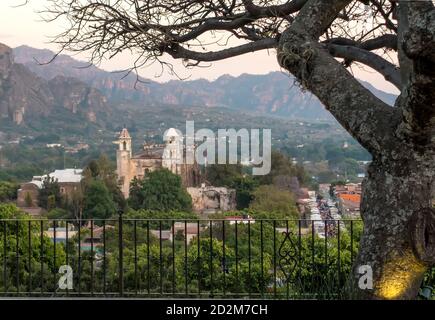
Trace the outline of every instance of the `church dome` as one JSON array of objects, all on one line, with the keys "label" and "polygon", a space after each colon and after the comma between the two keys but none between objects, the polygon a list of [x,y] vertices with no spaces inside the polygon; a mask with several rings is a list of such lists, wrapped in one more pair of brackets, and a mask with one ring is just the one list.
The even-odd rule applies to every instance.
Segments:
[{"label": "church dome", "polygon": [[169,138],[177,138],[181,137],[181,134],[175,128],[171,128],[165,131],[163,138],[164,136],[164,140],[169,140]]}]

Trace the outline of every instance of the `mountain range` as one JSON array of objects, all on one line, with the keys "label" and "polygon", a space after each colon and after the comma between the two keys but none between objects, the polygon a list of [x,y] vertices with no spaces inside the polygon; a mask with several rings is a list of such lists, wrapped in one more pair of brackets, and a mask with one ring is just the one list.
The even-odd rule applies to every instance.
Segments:
[{"label": "mountain range", "polygon": [[44,78],[33,72],[26,66],[16,62],[12,49],[0,43],[0,118],[8,118],[20,125],[24,119],[28,120],[40,117],[41,116],[48,117],[62,109],[67,109],[70,113],[82,116],[90,122],[96,122],[96,113],[110,112],[107,103],[107,99],[99,90],[89,86],[76,78],[59,75],[49,78]]},{"label": "mountain range", "polygon": [[[273,72],[263,75],[243,74],[237,77],[224,75],[213,81],[202,79],[189,81],[175,80],[163,83],[137,77],[132,73],[125,77],[120,72],[109,72],[92,65],[90,66],[67,55],[60,55],[48,64],[55,54],[51,51],[22,46],[12,49],[0,44],[0,116],[17,122],[41,115],[47,117],[57,110],[66,110],[91,122],[97,122],[117,110],[134,106],[138,108],[142,107],[181,106],[190,106],[212,108],[224,107],[243,112],[272,115],[294,119],[309,120],[331,120],[332,116],[327,112],[317,98],[301,89],[290,76],[280,72]],[[366,87],[386,103],[393,104],[396,97],[391,94],[378,90],[368,83],[362,82]]]}]

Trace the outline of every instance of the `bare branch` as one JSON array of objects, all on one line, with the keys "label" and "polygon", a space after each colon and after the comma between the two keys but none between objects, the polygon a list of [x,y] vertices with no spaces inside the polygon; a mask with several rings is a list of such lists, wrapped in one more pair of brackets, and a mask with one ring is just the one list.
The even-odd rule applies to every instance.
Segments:
[{"label": "bare branch", "polygon": [[329,51],[333,56],[359,62],[372,68],[377,71],[384,76],[385,79],[393,84],[400,90],[402,89],[400,70],[393,64],[384,59],[378,55],[374,53],[355,46],[344,46],[331,44],[327,46]]},{"label": "bare branch", "polygon": [[299,11],[305,4],[308,0],[293,0],[281,5],[275,5],[264,7],[255,5],[251,0],[242,0],[243,3],[247,11],[252,15],[258,17],[282,16],[288,15],[295,12]]},{"label": "bare branch", "polygon": [[221,50],[219,51],[210,51],[203,53],[190,50],[186,49],[181,46],[176,44],[171,46],[170,48],[165,48],[164,51],[170,54],[173,58],[177,58],[193,60],[200,62],[208,62],[220,60],[228,58],[233,57],[247,53],[267,49],[276,48],[278,41],[275,39],[263,39],[254,42],[250,42],[239,46]]},{"label": "bare branch", "polygon": [[283,34],[280,39],[278,51],[278,59],[281,65],[297,77],[303,86],[307,88],[316,95],[340,123],[365,147],[373,154],[378,154],[389,148],[390,138],[393,134],[398,119],[396,110],[381,101],[365,88],[335,59],[329,53],[317,40],[328,26],[333,18],[352,1],[336,0],[333,5],[320,0],[310,0],[297,16],[292,24]]}]

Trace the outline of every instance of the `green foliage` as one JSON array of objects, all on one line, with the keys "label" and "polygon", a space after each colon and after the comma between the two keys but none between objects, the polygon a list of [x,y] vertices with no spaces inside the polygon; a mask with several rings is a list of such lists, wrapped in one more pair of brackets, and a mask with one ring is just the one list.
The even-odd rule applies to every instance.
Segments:
[{"label": "green foliage", "polygon": [[6,202],[13,201],[16,199],[17,195],[17,191],[19,187],[17,184],[10,182],[4,181],[0,181],[0,202]]},{"label": "green foliage", "polygon": [[242,166],[239,164],[214,164],[206,167],[206,180],[212,185],[218,187],[229,187],[233,185],[235,180],[243,178],[242,171]]},{"label": "green foliage", "polygon": [[34,142],[37,143],[56,143],[60,141],[60,136],[56,134],[42,134],[36,137],[35,136]]},{"label": "green foliage", "polygon": [[[254,198],[254,191],[258,186],[278,184],[277,178],[288,177],[286,178],[296,177],[300,184],[304,185],[309,183],[310,179],[304,170],[302,166],[292,164],[291,160],[286,156],[278,151],[274,150],[271,156],[272,159],[271,172],[264,176],[258,176],[254,177],[243,173],[243,167],[240,165],[230,165],[226,164],[222,165],[212,165],[207,168],[206,174],[206,178],[208,182],[215,186],[223,186],[235,189],[236,193],[237,209],[241,210],[250,207],[251,202]],[[295,203],[292,199],[291,203]]]},{"label": "green foliage", "polygon": [[54,208],[47,213],[47,218],[52,219],[66,219],[70,218],[68,211],[64,210],[66,209],[58,208]]},{"label": "green foliage", "polygon": [[258,181],[251,176],[245,176],[243,177],[239,177],[233,180],[231,187],[236,190],[236,195],[237,209],[239,210],[247,208],[251,202],[253,198],[253,192],[258,185]]},{"label": "green foliage", "polygon": [[126,206],[126,202],[122,193],[118,185],[117,176],[115,172],[115,168],[113,164],[105,154],[101,154],[98,160],[91,160],[88,164],[84,170],[84,176],[83,183],[85,191],[89,185],[95,180],[102,181],[112,195],[113,200],[116,204],[118,209],[124,209]]},{"label": "green foliage", "polygon": [[[194,221],[198,219],[198,217],[195,213],[191,212],[173,211],[159,211],[147,210],[143,209],[137,210],[130,209],[125,216],[125,218],[130,219],[158,220],[156,219],[164,220],[168,221],[162,221],[162,229],[169,229],[171,226],[172,220],[176,221],[181,220],[185,220]],[[159,222],[155,222],[151,221],[150,224],[150,228],[159,228]]]},{"label": "green foliage", "polygon": [[270,185],[275,183],[275,179],[280,176],[297,177],[298,181],[303,185],[307,183],[309,179],[302,166],[297,165],[293,165],[290,159],[285,155],[276,150],[272,150],[271,159],[271,170],[269,174],[262,176],[258,176],[257,178],[260,184]]},{"label": "green foliage", "polygon": [[190,211],[192,207],[192,201],[190,196],[182,185],[181,177],[173,173],[166,169],[161,169],[148,173],[142,180],[134,179],[131,184],[130,191],[129,205],[134,209],[145,209],[157,211]]},{"label": "green foliage", "polygon": [[42,188],[40,189],[38,198],[39,206],[47,210],[50,210],[56,207],[61,207],[62,203],[62,198],[59,185],[57,181],[53,178],[47,177],[43,180]]},{"label": "green foliage", "polygon": [[216,165],[216,164],[208,167],[206,171],[206,178],[209,183],[214,186],[232,188],[236,190],[236,197],[237,209],[241,210],[248,207],[252,199],[252,192],[259,184],[257,180],[251,176],[242,173],[243,168],[239,165],[232,165],[228,164]]},{"label": "green foliage", "polygon": [[[32,221],[28,215],[18,210],[16,206],[12,204],[0,204],[0,220],[5,219],[16,219],[16,221],[3,221],[0,225],[0,261],[6,261],[6,278],[1,277],[0,282],[0,291],[10,292],[23,291],[28,290],[29,286],[35,291],[52,291],[57,289],[58,270],[65,260],[65,252],[62,244],[56,244],[56,259],[54,255],[54,242],[44,235],[41,236],[41,226],[39,221]],[[43,226],[43,230],[48,226],[46,222]]]},{"label": "green foliage", "polygon": [[289,191],[280,190],[280,189],[272,185],[262,185],[256,189],[253,193],[253,200],[250,205],[248,209],[260,212],[266,212],[276,219],[280,219],[287,218],[296,219],[299,217],[294,197]]},{"label": "green foliage", "polygon": [[105,184],[101,181],[92,181],[86,189],[86,195],[84,199],[84,206],[83,210],[84,218],[88,218],[103,219],[110,217],[116,213],[116,205],[113,200],[112,196],[109,191]]}]

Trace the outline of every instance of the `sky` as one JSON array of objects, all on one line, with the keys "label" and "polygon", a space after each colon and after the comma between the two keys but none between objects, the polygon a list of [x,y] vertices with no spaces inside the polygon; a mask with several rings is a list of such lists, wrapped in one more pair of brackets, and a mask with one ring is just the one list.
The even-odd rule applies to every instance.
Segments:
[{"label": "sky", "polygon": [[[0,0],[0,42],[13,48],[22,45],[26,45],[37,48],[57,51],[58,47],[50,42],[50,38],[61,32],[62,28],[61,22],[48,23],[41,20],[38,10],[42,10],[47,0],[33,0],[26,6],[13,7],[24,2],[24,0]],[[168,61],[172,62],[179,77],[189,79],[203,78],[213,80],[224,74],[229,74],[235,76],[245,73],[256,74],[265,74],[272,71],[282,71],[277,62],[274,50],[264,50],[259,52],[251,53],[213,63],[210,67],[202,68],[185,69],[179,60],[173,60],[168,57]],[[382,76],[368,68],[361,69],[357,67],[352,69],[356,77],[366,81],[381,90],[397,94],[395,87],[384,80]],[[129,68],[133,59],[132,55],[126,52],[109,60],[103,61],[99,67],[108,71],[121,70]],[[156,64],[149,67],[143,68],[139,72],[142,77],[149,78],[159,82],[179,79],[168,72],[161,73],[161,67]],[[86,54],[74,55],[74,59],[87,60]]]}]

